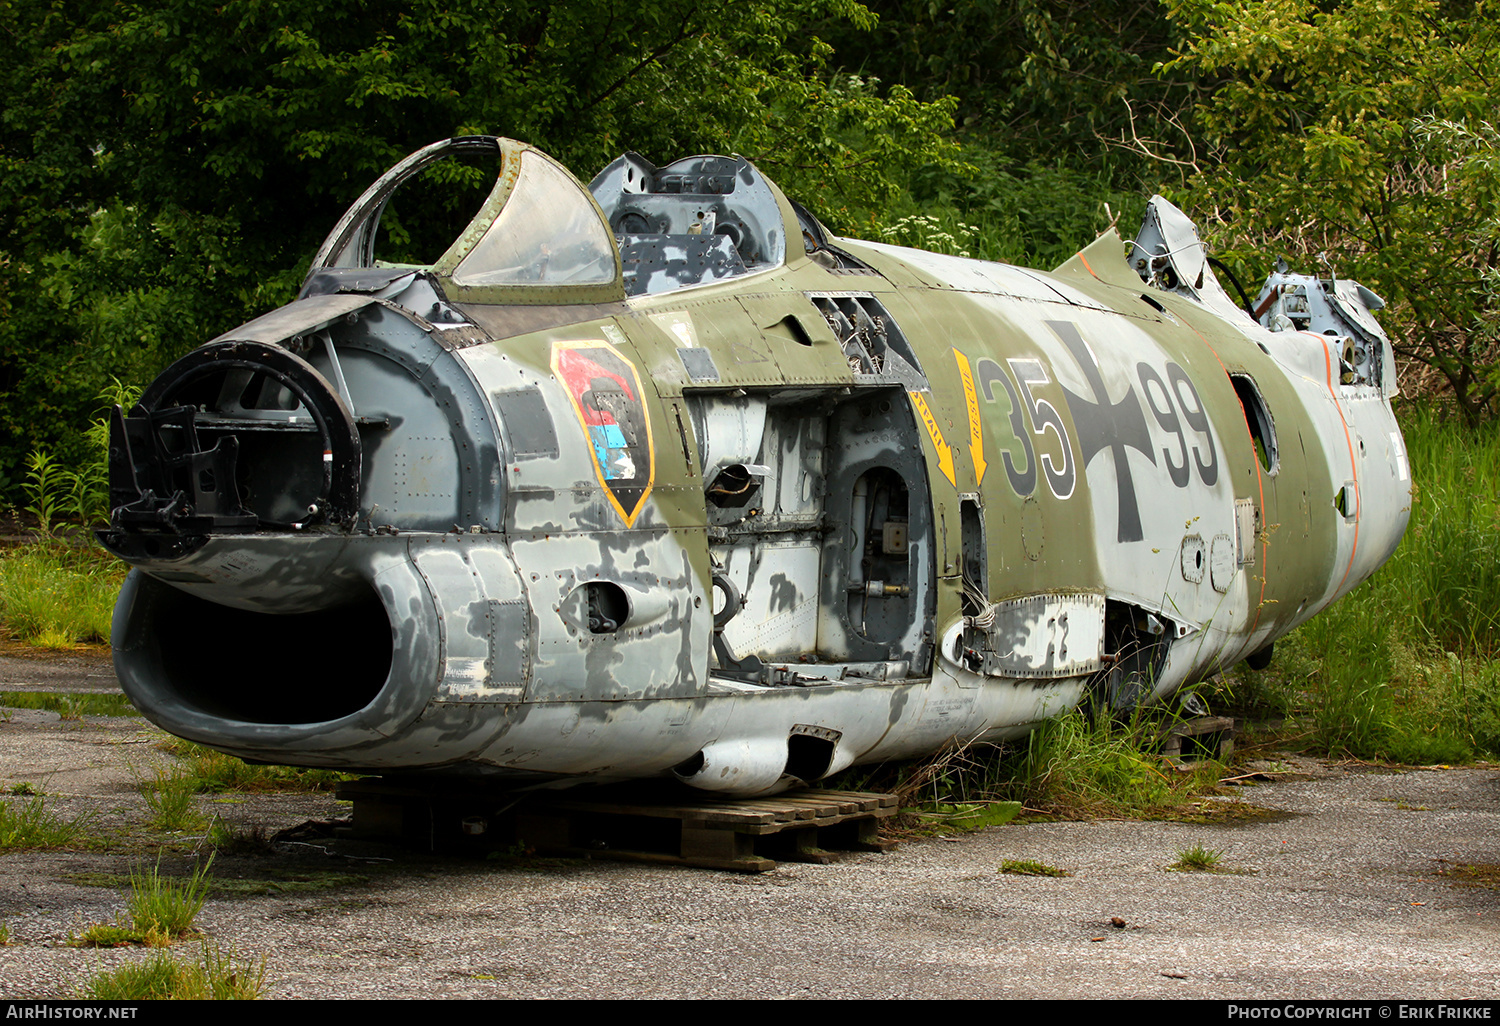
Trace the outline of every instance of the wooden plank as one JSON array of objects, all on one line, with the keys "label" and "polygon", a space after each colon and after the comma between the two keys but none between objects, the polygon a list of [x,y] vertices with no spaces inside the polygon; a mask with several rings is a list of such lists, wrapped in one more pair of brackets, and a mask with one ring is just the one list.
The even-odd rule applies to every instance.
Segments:
[{"label": "wooden plank", "polygon": [[757,873],[766,872],[776,868],[777,863],[773,860],[759,856],[750,856],[739,859],[690,858],[679,855],[648,851],[567,849],[554,851],[552,854],[591,859],[603,859],[657,864],[678,865],[746,873]]},{"label": "wooden plank", "polygon": [[622,803],[579,801],[566,799],[546,801],[546,807],[577,812],[646,816],[661,818],[683,818],[690,815],[712,822],[736,823],[740,822],[769,824],[775,821],[775,814],[767,810],[745,809],[724,805],[665,804]]},{"label": "wooden plank", "polygon": [[748,809],[762,809],[770,813],[779,821],[789,821],[813,819],[816,815],[815,811],[777,798],[769,799],[747,799],[738,804]]},{"label": "wooden plank", "polygon": [[832,801],[822,796],[788,799],[789,802],[801,804],[813,810],[817,818],[823,818],[856,814],[861,811],[858,803],[850,801]]},{"label": "wooden plank", "polygon": [[899,800],[896,795],[885,793],[852,792],[834,791],[823,791],[821,792],[805,792],[810,796],[826,795],[837,798],[861,801],[875,801],[877,808],[896,810],[899,805]]}]

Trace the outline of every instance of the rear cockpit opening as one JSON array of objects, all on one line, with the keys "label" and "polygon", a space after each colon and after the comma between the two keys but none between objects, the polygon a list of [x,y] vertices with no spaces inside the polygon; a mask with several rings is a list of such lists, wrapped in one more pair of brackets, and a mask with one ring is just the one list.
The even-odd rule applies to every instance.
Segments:
[{"label": "rear cockpit opening", "polygon": [[181,706],[208,717],[259,724],[293,725],[328,722],[356,713],[371,703],[384,687],[393,661],[392,629],[383,604],[373,589],[366,589],[352,602],[310,613],[283,615],[247,611],[210,602],[147,576],[129,613],[138,623],[127,633],[150,643],[116,652],[130,680],[152,682],[151,703]]},{"label": "rear cockpit opening", "polygon": [[780,207],[769,185],[747,161],[739,157],[695,156],[659,168],[634,153],[626,153],[600,172],[589,186],[619,243],[626,295],[652,294],[739,276],[779,266],[786,260],[787,246]]}]

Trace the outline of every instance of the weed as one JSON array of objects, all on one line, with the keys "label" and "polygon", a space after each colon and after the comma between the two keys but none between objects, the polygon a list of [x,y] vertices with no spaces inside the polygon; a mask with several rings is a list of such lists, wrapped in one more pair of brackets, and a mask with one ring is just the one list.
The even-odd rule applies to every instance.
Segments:
[{"label": "weed", "polygon": [[203,825],[204,818],[197,809],[196,798],[199,788],[199,781],[192,773],[180,768],[167,769],[157,768],[153,780],[141,782],[140,787],[150,814],[149,822],[152,827],[165,831],[180,832],[195,829]]},{"label": "weed", "polygon": [[62,718],[77,718],[84,715],[115,717],[140,717],[139,713],[123,694],[86,692],[69,694],[42,692],[0,692],[0,705],[15,709],[32,709],[58,712]]},{"label": "weed", "polygon": [[44,539],[52,535],[53,522],[61,517],[72,518],[86,526],[106,520],[109,514],[108,469],[110,426],[110,410],[117,405],[130,410],[143,391],[138,387],[121,383],[118,378],[111,378],[111,382],[95,397],[101,405],[85,434],[89,451],[88,457],[75,467],[64,466],[44,448],[33,450],[26,460],[26,481],[21,487],[28,501],[26,510],[36,518]]},{"label": "weed", "polygon": [[43,797],[35,797],[20,806],[18,812],[15,803],[0,802],[0,850],[13,849],[43,849],[68,847],[79,837],[93,819],[89,813],[72,820],[65,820],[46,810]]},{"label": "weed", "polygon": [[217,852],[227,854],[251,854],[262,855],[274,853],[275,845],[270,832],[264,826],[236,827],[215,814],[208,832],[208,843]]},{"label": "weed", "polygon": [[172,739],[162,744],[162,748],[184,760],[189,774],[195,779],[197,790],[203,793],[214,793],[228,790],[251,791],[325,791],[334,789],[340,782],[351,779],[350,775],[328,770],[259,764],[253,765],[235,757],[182,739]]},{"label": "weed", "polygon": [[81,999],[115,1001],[168,1000],[251,1000],[261,997],[264,992],[265,959],[239,962],[233,951],[226,951],[205,942],[197,959],[193,961],[179,961],[166,952],[157,952],[144,961],[132,963],[110,972],[96,974],[81,987],[78,995]]},{"label": "weed", "polygon": [[19,782],[12,785],[9,789],[10,795],[23,796],[35,796],[38,792],[34,785],[29,782]]},{"label": "weed", "polygon": [[919,807],[917,813],[924,820],[941,829],[962,832],[973,832],[1006,823],[1020,814],[1022,807],[1019,802],[1007,801],[947,803],[928,803]]},{"label": "weed", "polygon": [[999,873],[1006,874],[1062,878],[1071,876],[1071,872],[1034,860],[1014,860],[1008,859],[1002,861],[999,868]]},{"label": "weed", "polygon": [[902,807],[922,805],[932,807],[945,804],[965,804],[989,799],[1001,782],[992,778],[991,771],[998,765],[1003,749],[995,745],[970,742],[954,742],[928,758],[907,765],[894,789]]},{"label": "weed", "polygon": [[76,946],[102,948],[123,947],[132,946],[144,942],[142,935],[132,927],[121,923],[114,924],[94,924],[85,929],[73,942]]},{"label": "weed", "polygon": [[1217,870],[1223,857],[1221,851],[1205,848],[1200,844],[1196,844],[1190,848],[1177,850],[1177,860],[1167,868],[1178,871],[1189,871],[1212,872]]},{"label": "weed", "polygon": [[898,219],[888,226],[878,228],[876,232],[882,241],[962,257],[971,257],[970,251],[966,247],[978,229],[953,217],[943,218],[927,214],[912,214]]},{"label": "weed", "polygon": [[176,940],[193,932],[192,924],[205,902],[211,881],[208,873],[214,860],[211,855],[207,861],[197,866],[188,877],[179,879],[161,876],[159,862],[148,870],[137,866],[130,873],[126,896],[127,912],[114,924],[95,924],[73,941],[79,946],[104,947],[138,944],[154,947],[166,947]]},{"label": "weed", "polygon": [[1143,747],[1141,723],[1116,723],[1105,717],[1091,719],[1076,711],[1043,723],[1014,746],[957,743],[922,761],[859,769],[826,785],[854,790],[876,789],[896,792],[904,808],[915,810],[922,820],[937,812],[958,818],[976,816],[973,806],[984,806],[987,815],[996,814],[1000,803],[1019,803],[1026,812],[1071,816],[1165,814],[1206,793],[1217,793],[1222,767],[1206,762],[1185,773],[1163,773],[1160,756]]},{"label": "weed", "polygon": [[[159,862],[149,872],[139,869],[132,871],[127,906],[132,923],[155,946],[161,946],[191,932],[193,921],[206,900],[209,884],[209,871],[214,860],[211,855],[208,860],[197,866],[187,878],[180,880],[160,875]],[[166,938],[160,945],[149,938]]]},{"label": "weed", "polygon": [[5,923],[0,923],[0,947],[9,946],[12,942],[12,937],[9,924]]},{"label": "weed", "polygon": [[1070,815],[1137,815],[1161,812],[1216,788],[1221,771],[1215,764],[1205,764],[1189,773],[1168,775],[1162,771],[1160,756],[1141,747],[1139,723],[1117,724],[1102,716],[1091,722],[1083,715],[1076,713],[1047,722],[1031,733],[1013,757],[1014,779],[1010,795],[1032,807]]},{"label": "weed", "polygon": [[65,499],[67,470],[44,449],[37,449],[28,455],[26,462],[26,481],[21,487],[30,503],[25,509],[37,520],[42,536],[50,536],[52,529],[52,524],[61,512]]},{"label": "weed", "polygon": [[101,552],[73,547],[61,541],[51,540],[0,554],[0,620],[23,642],[64,648],[80,642],[102,643],[108,641],[114,604],[126,571],[124,565]]}]

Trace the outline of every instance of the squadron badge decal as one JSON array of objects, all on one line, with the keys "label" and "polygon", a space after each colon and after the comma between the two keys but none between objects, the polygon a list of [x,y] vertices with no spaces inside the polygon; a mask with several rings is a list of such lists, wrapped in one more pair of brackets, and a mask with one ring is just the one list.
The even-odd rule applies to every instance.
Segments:
[{"label": "squadron badge decal", "polygon": [[626,526],[632,525],[651,490],[654,479],[654,448],[640,380],[633,364],[603,340],[555,343],[551,363],[554,374],[567,392],[589,444],[597,477]]}]

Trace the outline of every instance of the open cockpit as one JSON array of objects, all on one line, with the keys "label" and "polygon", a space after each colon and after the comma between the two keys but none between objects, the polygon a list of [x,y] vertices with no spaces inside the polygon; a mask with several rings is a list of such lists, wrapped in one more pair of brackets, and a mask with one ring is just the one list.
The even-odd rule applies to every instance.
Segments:
[{"label": "open cockpit", "polygon": [[659,169],[635,153],[627,153],[609,165],[592,182],[589,189],[602,209],[620,245],[625,288],[628,295],[653,294],[778,267],[786,257],[786,236],[780,204],[768,183],[743,157],[691,156]]},{"label": "open cockpit", "polygon": [[[414,153],[383,176],[350,208],[316,255],[302,295],[385,290],[405,275],[435,277],[450,301],[461,303],[557,304],[599,302],[707,284],[781,267],[788,257],[788,236],[819,237],[822,228],[798,211],[744,157],[691,156],[659,168],[635,153],[625,153],[600,172],[587,188],[550,157],[529,146],[504,138],[472,136],[445,140]],[[407,182],[460,183],[464,176],[439,165],[497,158],[494,183],[478,209],[437,258],[418,263],[397,244],[408,231],[400,216]]]}]

